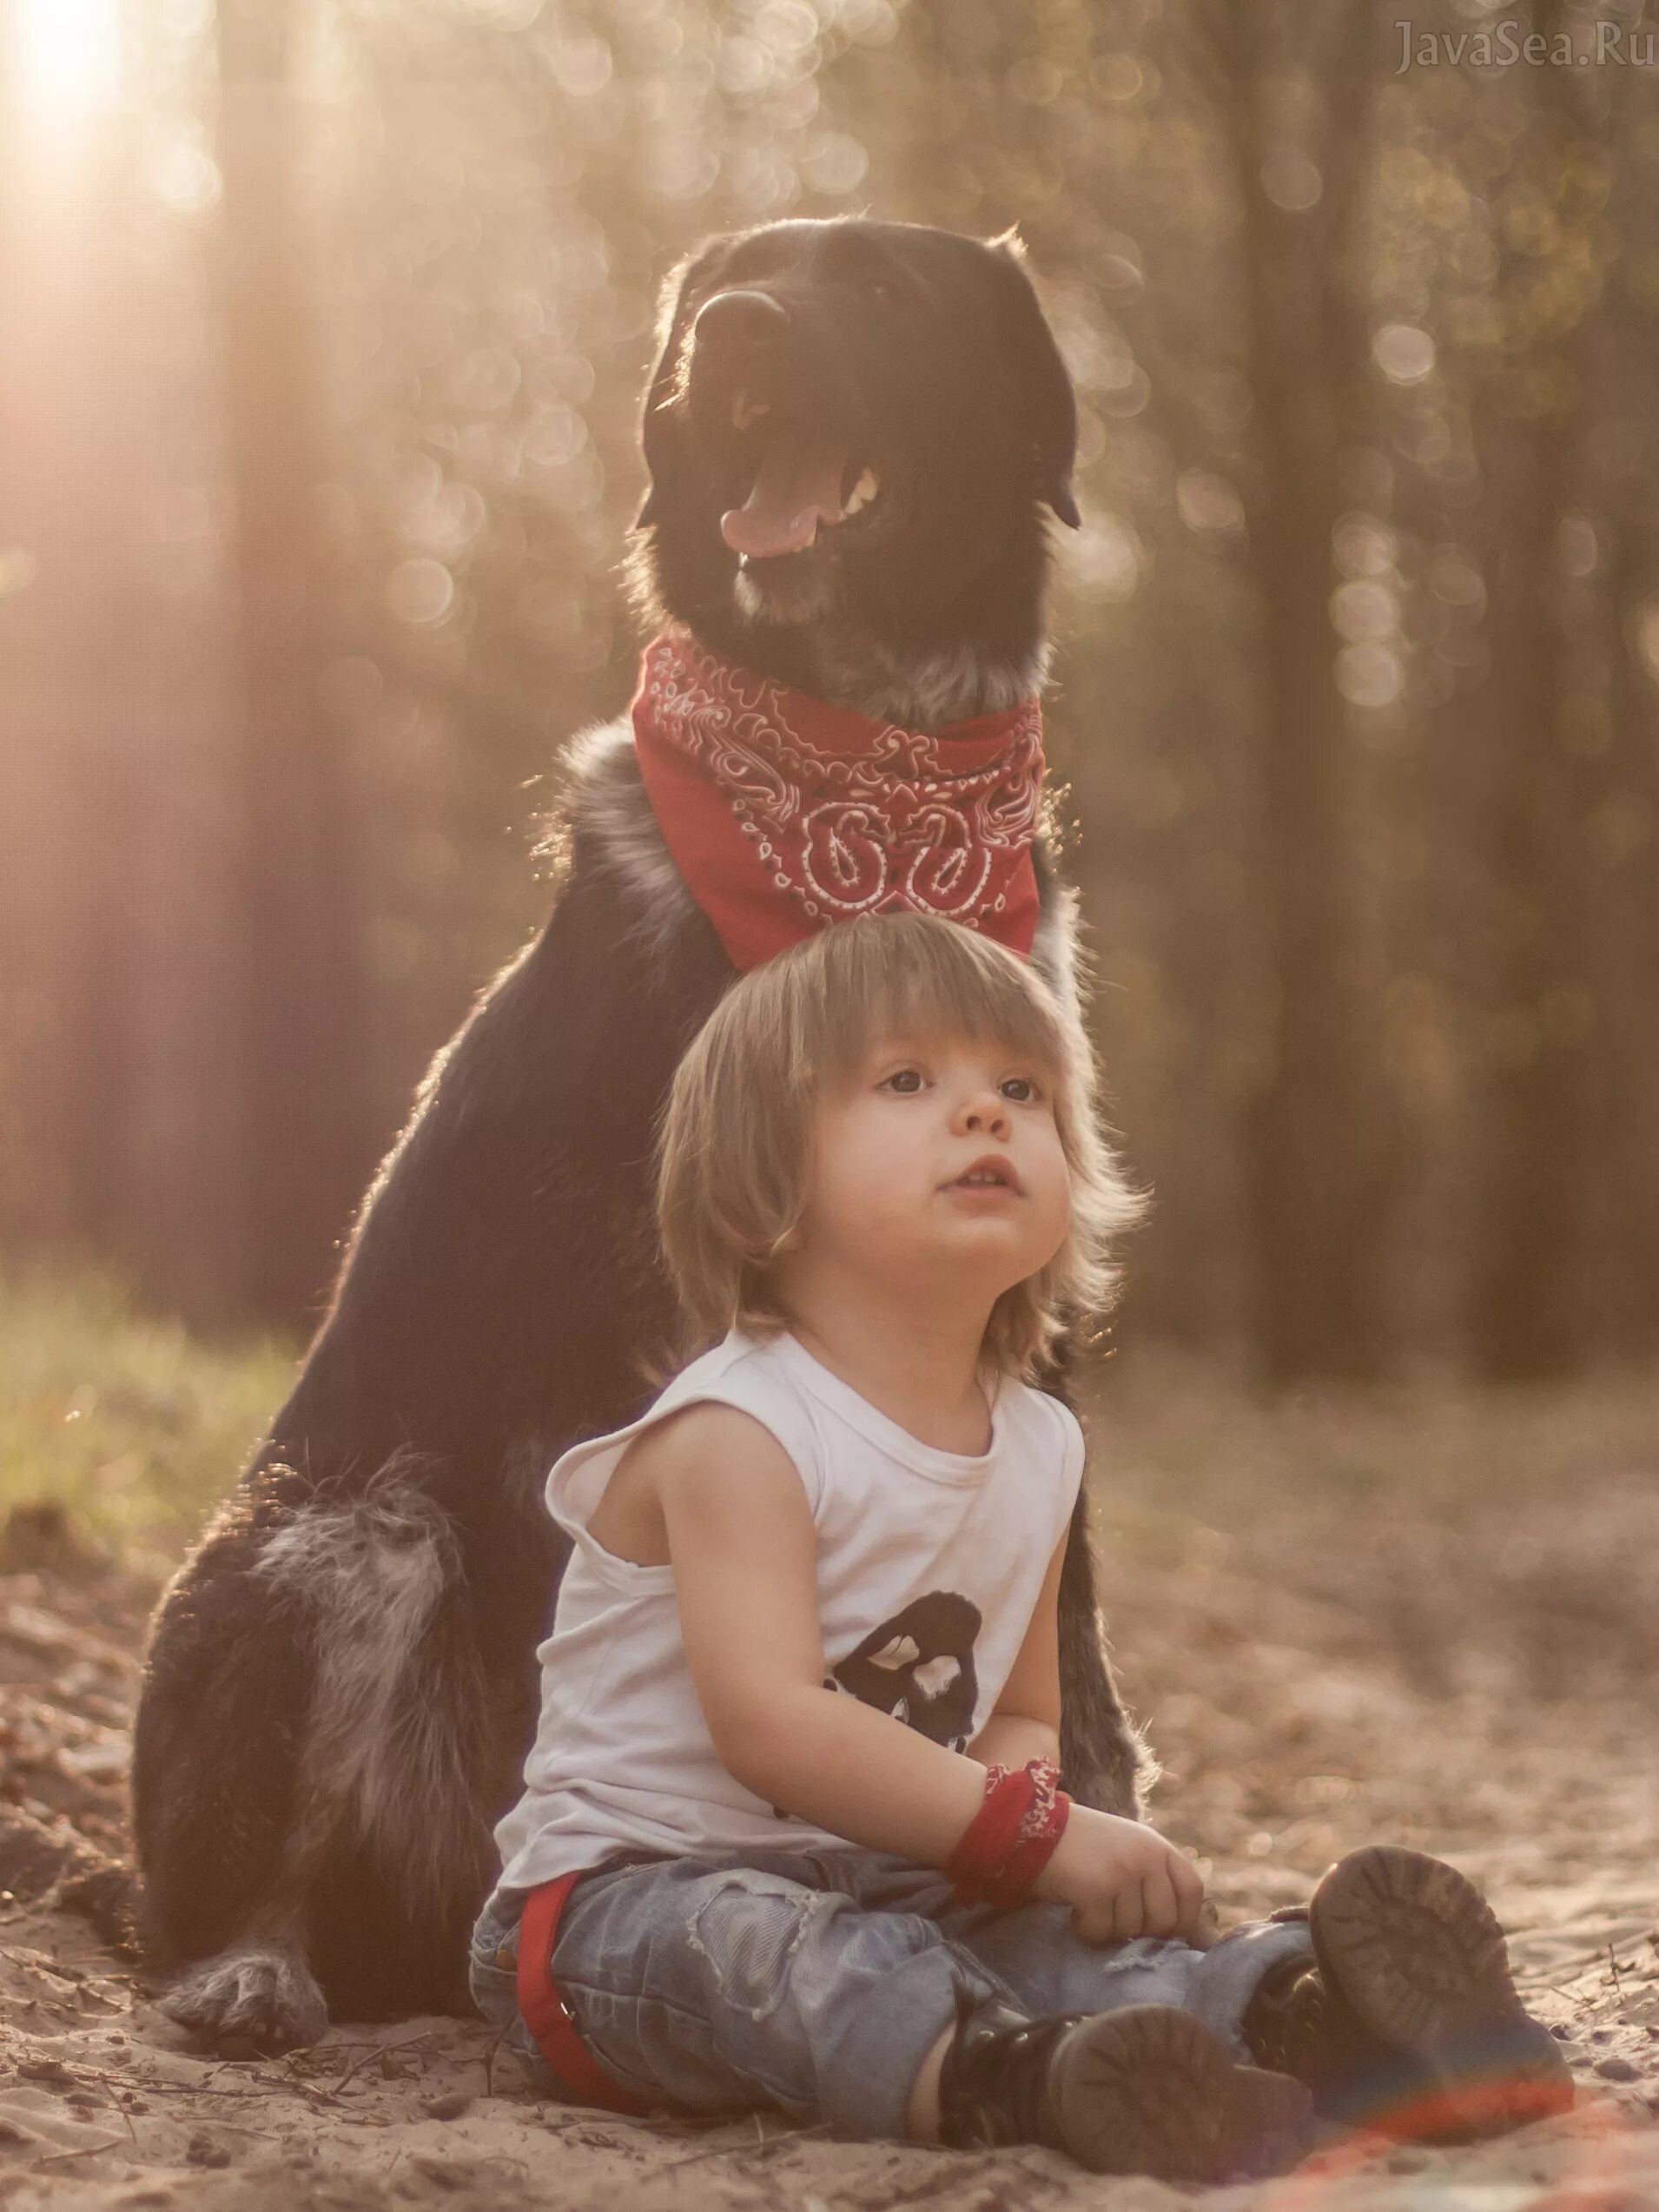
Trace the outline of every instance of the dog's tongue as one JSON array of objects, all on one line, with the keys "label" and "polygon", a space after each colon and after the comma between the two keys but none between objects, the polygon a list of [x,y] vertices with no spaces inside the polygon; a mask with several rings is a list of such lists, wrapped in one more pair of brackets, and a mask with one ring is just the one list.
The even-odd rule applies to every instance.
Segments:
[{"label": "dog's tongue", "polygon": [[839,518],[846,448],[812,431],[793,425],[781,425],[767,440],[757,482],[743,506],[728,511],[722,518],[722,536],[730,549],[754,560],[803,551],[814,543],[820,521],[833,522]]}]

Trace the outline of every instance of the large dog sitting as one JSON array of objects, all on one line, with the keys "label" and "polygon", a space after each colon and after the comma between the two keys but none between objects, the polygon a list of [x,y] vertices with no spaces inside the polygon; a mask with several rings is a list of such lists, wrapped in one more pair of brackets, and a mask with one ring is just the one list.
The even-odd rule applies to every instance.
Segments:
[{"label": "large dog sitting", "polygon": [[[648,1397],[644,1357],[669,1340],[672,1317],[649,1218],[652,1126],[676,1060],[732,976],[733,915],[715,925],[669,849],[685,831],[622,721],[572,749],[566,869],[551,921],[442,1054],[363,1211],[330,1311],[267,1444],[165,1596],[155,1622],[136,1727],[133,1796],[149,1943],[175,2016],[220,2049],[279,2048],[313,2040],[336,2017],[465,2008],[466,1934],[492,1870],[492,1824],[514,1797],[538,1712],[536,1659],[564,1559],[540,1495],[547,1464],[574,1439],[620,1426]],[[670,281],[663,346],[643,419],[651,487],[636,560],[642,599],[666,634],[652,653],[678,699],[702,670],[753,700],[794,692],[863,717],[882,746],[954,725],[1029,723],[1045,669],[1046,508],[1073,525],[1074,396],[1013,241],[987,244],[918,227],[791,221],[712,242]],[[1066,1781],[1085,1802],[1133,1813],[1143,1758],[1103,1656],[1081,1500],[1061,1596]],[[999,815],[992,793],[982,810],[988,844],[1023,865],[1031,957],[1071,993],[1073,907],[1027,816]],[[943,911],[973,891],[985,852],[952,853],[936,808],[917,831]],[[858,904],[861,855],[844,825],[824,855],[830,903],[788,908],[803,930]],[[1008,924],[1014,890],[969,912],[980,927]],[[763,843],[746,889],[785,883]],[[929,901],[912,872],[875,898]],[[717,728],[732,700],[693,701]]]}]

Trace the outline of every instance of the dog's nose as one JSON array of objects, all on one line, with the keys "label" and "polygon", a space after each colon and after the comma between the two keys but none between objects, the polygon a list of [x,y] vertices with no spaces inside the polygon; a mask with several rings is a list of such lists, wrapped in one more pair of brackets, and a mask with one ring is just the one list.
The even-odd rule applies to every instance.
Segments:
[{"label": "dog's nose", "polygon": [[694,319],[692,328],[695,344],[713,354],[731,355],[764,351],[778,343],[790,328],[789,311],[769,294],[752,289],[734,289],[718,293],[704,302]]}]

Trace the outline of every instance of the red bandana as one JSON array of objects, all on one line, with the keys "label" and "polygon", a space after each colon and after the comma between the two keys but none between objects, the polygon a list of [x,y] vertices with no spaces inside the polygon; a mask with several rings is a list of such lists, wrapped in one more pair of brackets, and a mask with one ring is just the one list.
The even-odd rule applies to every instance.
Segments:
[{"label": "red bandana", "polygon": [[646,648],[632,710],[637,751],[647,795],[671,855],[737,967],[746,971],[829,923],[867,914],[918,912],[955,920],[1028,955],[1039,905],[1031,855],[1043,770],[1041,707],[1036,700],[929,733],[904,730],[795,691],[706,653],[684,634],[664,633]]}]

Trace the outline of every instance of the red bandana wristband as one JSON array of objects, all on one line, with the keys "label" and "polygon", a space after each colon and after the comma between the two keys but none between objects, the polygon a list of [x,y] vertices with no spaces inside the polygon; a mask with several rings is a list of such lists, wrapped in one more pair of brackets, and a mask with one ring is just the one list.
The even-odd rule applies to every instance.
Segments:
[{"label": "red bandana wristband", "polygon": [[1023,1900],[1058,1844],[1069,1816],[1071,1799],[1058,1786],[1060,1772],[1051,1760],[1036,1758],[1016,1773],[995,1764],[988,1768],[981,1808],[961,1839],[943,1870],[953,1881],[959,1901],[1009,1907]]},{"label": "red bandana wristband", "polygon": [[671,856],[737,967],[746,971],[831,922],[869,914],[915,911],[962,922],[1027,957],[1039,913],[1032,855],[1043,769],[1039,702],[924,733],[902,730],[783,687],[705,652],[684,634],[668,632],[647,646],[631,715],[643,782]]}]

